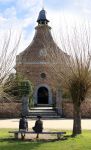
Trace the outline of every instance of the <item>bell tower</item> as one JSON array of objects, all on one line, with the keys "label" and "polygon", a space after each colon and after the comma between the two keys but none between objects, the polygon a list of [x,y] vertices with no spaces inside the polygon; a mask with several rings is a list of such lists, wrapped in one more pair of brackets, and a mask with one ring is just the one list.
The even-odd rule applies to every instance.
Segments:
[{"label": "bell tower", "polygon": [[39,13],[38,20],[37,18],[38,25],[41,25],[48,24],[49,20],[47,20],[46,16],[46,12],[43,8]]}]

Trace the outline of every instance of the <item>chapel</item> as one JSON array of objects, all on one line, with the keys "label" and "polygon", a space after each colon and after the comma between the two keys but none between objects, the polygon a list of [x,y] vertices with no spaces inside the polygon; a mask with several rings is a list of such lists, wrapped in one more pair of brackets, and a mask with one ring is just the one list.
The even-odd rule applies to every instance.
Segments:
[{"label": "chapel", "polygon": [[57,63],[57,59],[55,63],[55,59],[52,58],[52,52],[57,50],[59,52],[60,58],[60,59],[64,56],[62,55],[67,55],[58,47],[53,38],[51,32],[51,27],[48,25],[49,21],[46,16],[46,12],[43,8],[39,13],[37,21],[37,25],[35,28],[35,34],[32,41],[28,47],[22,52],[18,55],[16,57],[16,72],[23,75],[26,79],[30,80],[32,84],[34,89],[33,96],[33,101],[35,106],[51,106],[55,105],[56,107],[60,107],[61,97],[57,90],[57,80],[55,71],[51,65],[49,64]]}]

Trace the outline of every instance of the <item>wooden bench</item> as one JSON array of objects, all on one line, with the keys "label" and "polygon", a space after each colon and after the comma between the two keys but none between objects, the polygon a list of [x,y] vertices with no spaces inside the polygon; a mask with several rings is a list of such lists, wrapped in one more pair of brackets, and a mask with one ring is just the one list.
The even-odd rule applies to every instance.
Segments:
[{"label": "wooden bench", "polygon": [[[16,140],[17,139],[18,139],[19,134],[23,133],[24,134],[37,134],[35,132],[31,131],[9,131],[9,133],[13,133]],[[51,135],[56,134],[57,135],[57,139],[59,139],[65,134],[67,133],[65,132],[60,132],[52,131],[54,132],[50,131],[47,131],[49,132],[45,131],[41,133],[38,134],[53,134]]]}]

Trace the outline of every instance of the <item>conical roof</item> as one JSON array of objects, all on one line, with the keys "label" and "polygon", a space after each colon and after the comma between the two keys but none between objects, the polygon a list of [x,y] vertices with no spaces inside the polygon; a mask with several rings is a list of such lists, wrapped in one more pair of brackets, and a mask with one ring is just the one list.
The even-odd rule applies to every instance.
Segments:
[{"label": "conical roof", "polygon": [[46,12],[43,8],[39,13],[39,15],[37,21],[39,23],[43,22],[46,23],[44,22],[48,23],[50,21],[48,20],[47,20],[46,16]]},{"label": "conical roof", "polygon": [[[51,27],[50,27],[46,24],[42,24],[44,25],[39,25],[35,28],[36,30],[34,37],[31,44],[21,53],[17,56],[17,63],[26,63],[24,62],[30,63],[34,63],[45,62],[47,57],[48,55],[48,57],[51,56],[51,52],[56,50],[59,51],[60,54],[62,55],[66,54],[64,52],[60,50],[60,49],[56,44],[53,39],[51,33]],[[45,12],[46,11],[42,10],[44,16],[39,15],[39,19],[44,19],[41,17],[45,17],[43,18],[46,19]]]}]

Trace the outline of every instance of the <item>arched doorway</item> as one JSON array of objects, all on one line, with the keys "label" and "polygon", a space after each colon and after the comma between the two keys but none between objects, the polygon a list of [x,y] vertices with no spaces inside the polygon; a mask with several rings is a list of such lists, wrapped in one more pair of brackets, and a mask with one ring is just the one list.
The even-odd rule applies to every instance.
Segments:
[{"label": "arched doorway", "polygon": [[41,87],[38,89],[37,98],[37,103],[40,104],[48,104],[49,93],[47,88],[45,87]]}]

